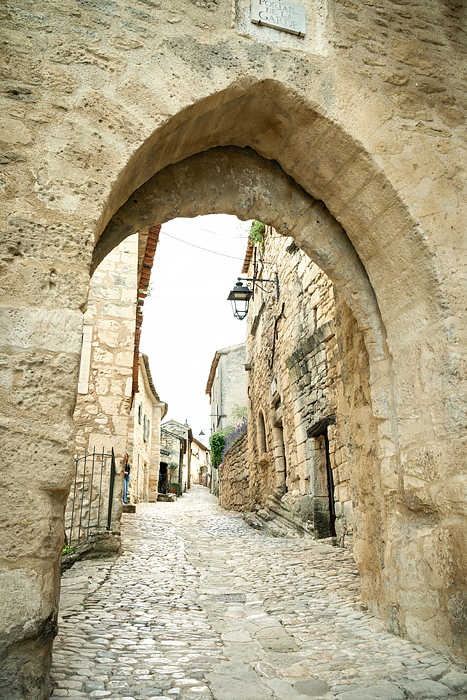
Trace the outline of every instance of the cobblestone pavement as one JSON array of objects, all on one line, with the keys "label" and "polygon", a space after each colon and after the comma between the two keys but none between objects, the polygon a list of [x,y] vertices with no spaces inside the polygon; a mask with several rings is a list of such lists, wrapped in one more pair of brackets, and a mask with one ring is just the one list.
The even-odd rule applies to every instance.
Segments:
[{"label": "cobblestone pavement", "polygon": [[115,561],[79,562],[63,576],[60,630],[54,646],[53,680],[56,685],[51,698],[109,698],[113,700],[143,700],[160,696],[190,700],[202,698],[220,700],[305,700],[310,697],[331,700],[467,699],[467,671],[459,665],[453,665],[441,655],[385,632],[382,624],[359,605],[359,581],[353,558],[347,551],[310,540],[270,538],[249,528],[239,514],[223,511],[205,488],[195,487],[175,503],[139,504],[136,515],[124,515],[122,555]]}]

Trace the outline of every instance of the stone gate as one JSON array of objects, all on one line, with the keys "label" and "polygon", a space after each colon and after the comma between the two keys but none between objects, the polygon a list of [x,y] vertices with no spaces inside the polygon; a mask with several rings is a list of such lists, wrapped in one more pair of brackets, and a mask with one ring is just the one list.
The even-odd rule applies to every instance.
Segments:
[{"label": "stone gate", "polygon": [[[3,201],[1,247],[1,405],[3,510],[0,536],[2,625],[0,690],[13,698],[46,698],[52,642],[56,629],[64,508],[72,476],[73,424],[82,324],[90,273],[116,244],[142,227],[177,217],[221,212],[262,220],[288,236],[324,270],[351,310],[368,352],[371,411],[378,428],[371,445],[375,466],[370,476],[382,522],[376,566],[368,567],[366,546],[355,549],[369,603],[396,631],[459,655],[466,652],[467,574],[465,418],[465,177],[465,2],[455,0],[300,0],[306,25],[296,34],[278,28],[279,16],[259,24],[247,0],[62,0],[54,2],[19,0],[2,4],[3,87],[0,126]],[[364,542],[368,516],[356,525]]]}]

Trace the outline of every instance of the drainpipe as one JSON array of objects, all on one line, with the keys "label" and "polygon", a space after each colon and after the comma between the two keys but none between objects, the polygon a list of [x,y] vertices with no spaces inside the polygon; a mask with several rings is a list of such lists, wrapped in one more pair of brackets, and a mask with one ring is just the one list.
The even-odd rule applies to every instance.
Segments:
[{"label": "drainpipe", "polygon": [[180,496],[182,493],[182,470],[183,450],[183,442],[181,438],[180,440],[180,444],[179,463],[179,480]]}]

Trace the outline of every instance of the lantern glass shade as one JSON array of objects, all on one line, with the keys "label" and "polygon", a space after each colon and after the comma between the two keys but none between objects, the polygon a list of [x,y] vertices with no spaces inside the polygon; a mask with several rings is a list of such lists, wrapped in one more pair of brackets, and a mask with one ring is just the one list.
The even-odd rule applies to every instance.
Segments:
[{"label": "lantern glass shade", "polygon": [[244,284],[242,280],[239,280],[235,285],[228,297],[232,304],[232,309],[235,317],[241,320],[245,318],[248,312],[249,302],[253,292]]}]

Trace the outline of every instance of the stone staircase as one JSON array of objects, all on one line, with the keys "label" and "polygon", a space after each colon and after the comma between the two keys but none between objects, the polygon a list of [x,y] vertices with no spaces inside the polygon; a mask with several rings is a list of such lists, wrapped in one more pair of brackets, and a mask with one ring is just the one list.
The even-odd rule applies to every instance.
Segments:
[{"label": "stone staircase", "polygon": [[[277,494],[271,494],[268,497],[265,505],[252,512],[244,513],[244,519],[246,523],[255,529],[260,530],[267,534],[277,537],[304,537],[315,538],[313,524],[309,521],[304,521],[300,514],[299,508],[294,507],[294,502],[282,497]],[[330,544],[335,544],[334,538],[328,538],[324,541]]]}]

